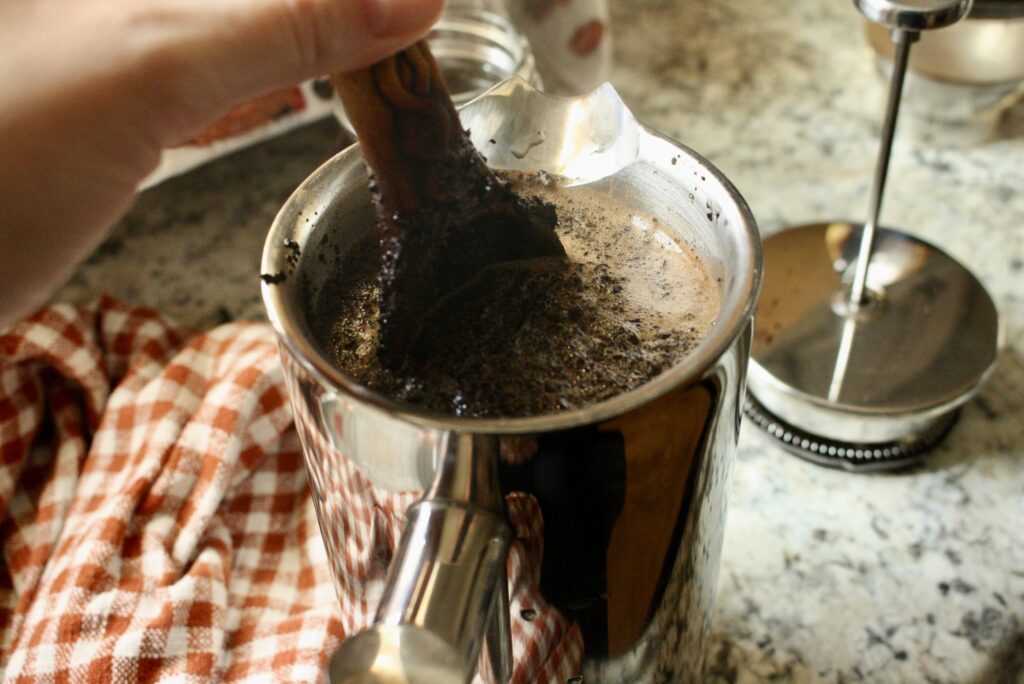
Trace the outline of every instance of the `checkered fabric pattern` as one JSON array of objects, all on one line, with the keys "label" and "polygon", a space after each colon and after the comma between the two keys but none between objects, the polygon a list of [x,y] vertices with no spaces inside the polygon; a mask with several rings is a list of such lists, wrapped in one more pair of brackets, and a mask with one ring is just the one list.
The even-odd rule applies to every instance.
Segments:
[{"label": "checkered fabric pattern", "polygon": [[[151,311],[131,308],[108,299],[83,309],[53,305],[0,336],[0,682],[156,681],[173,682],[243,681],[247,682],[318,681],[327,657],[347,632],[317,523],[272,332],[263,324],[229,324],[192,338]],[[578,674],[583,651],[579,630],[543,602],[536,588],[542,550],[542,521],[534,499],[514,494],[507,507],[517,534],[509,558],[516,682],[564,682]],[[399,493],[386,512],[392,544],[413,496]]]}]

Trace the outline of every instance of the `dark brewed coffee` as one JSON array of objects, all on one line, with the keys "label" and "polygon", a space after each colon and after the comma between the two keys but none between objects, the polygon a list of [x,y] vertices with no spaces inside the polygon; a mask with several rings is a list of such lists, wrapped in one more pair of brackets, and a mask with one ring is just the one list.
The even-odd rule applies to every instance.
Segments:
[{"label": "dark brewed coffee", "polygon": [[569,261],[548,258],[491,266],[427,313],[408,359],[400,370],[386,369],[378,359],[378,293],[376,281],[381,256],[375,240],[368,239],[348,253],[314,309],[321,329],[314,332],[340,370],[362,384],[385,395],[441,412],[462,416],[514,417],[545,414],[585,406],[640,386],[682,359],[707,334],[719,311],[719,287],[698,257],[660,228],[656,219],[638,215],[606,196],[579,187],[565,193],[533,177],[517,180],[519,192],[536,195],[555,204],[559,215],[558,235],[566,250]]}]

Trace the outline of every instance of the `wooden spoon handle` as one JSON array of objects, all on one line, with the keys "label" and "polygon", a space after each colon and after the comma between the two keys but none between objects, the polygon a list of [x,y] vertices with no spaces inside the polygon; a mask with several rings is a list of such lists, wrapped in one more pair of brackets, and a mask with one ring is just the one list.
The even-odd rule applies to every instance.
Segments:
[{"label": "wooden spoon handle", "polygon": [[[451,162],[454,150],[471,144],[462,127],[437,63],[423,40],[404,50],[363,70],[333,74],[332,79],[360,141],[365,160],[374,173],[383,204],[389,209],[405,215],[439,200],[446,190],[437,183],[445,174],[437,173],[439,165]],[[476,173],[490,174],[485,164]]]}]

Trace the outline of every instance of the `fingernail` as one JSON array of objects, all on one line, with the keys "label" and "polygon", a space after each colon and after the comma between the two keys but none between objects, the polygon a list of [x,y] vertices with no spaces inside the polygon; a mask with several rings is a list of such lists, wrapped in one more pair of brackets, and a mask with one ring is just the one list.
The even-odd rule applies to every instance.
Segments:
[{"label": "fingernail", "polygon": [[369,28],[372,34],[377,37],[397,36],[418,31],[426,31],[433,22],[440,9],[442,3],[437,0],[364,0]]}]

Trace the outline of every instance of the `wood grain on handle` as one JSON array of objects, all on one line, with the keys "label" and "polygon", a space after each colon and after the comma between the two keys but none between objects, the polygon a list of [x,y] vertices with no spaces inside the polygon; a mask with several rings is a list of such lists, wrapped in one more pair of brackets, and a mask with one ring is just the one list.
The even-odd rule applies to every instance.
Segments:
[{"label": "wood grain on handle", "polygon": [[[365,161],[374,172],[379,190],[388,205],[404,213],[414,211],[438,199],[444,193],[427,173],[435,166],[450,158],[453,147],[471,144],[464,132],[440,71],[424,40],[363,70],[332,74],[332,79],[360,141]],[[490,174],[485,165],[480,172]]]}]

